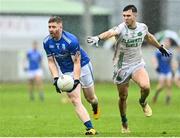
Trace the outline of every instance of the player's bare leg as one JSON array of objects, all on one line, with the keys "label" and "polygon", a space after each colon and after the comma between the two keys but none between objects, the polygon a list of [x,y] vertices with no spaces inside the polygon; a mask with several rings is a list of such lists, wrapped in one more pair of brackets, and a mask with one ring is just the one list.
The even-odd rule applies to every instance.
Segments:
[{"label": "player's bare leg", "polygon": [[132,78],[139,86],[141,90],[141,96],[139,100],[139,102],[144,112],[145,116],[149,117],[150,116],[152,115],[152,110],[150,106],[148,104],[146,100],[150,92],[150,82],[148,74],[144,67],[140,68],[134,72],[133,71]]},{"label": "player's bare leg", "polygon": [[127,83],[125,84],[117,84],[117,87],[119,95],[119,102],[118,104],[121,118],[122,126],[122,133],[129,133],[130,131],[128,127],[128,121],[126,115],[126,111],[127,105],[126,101],[128,96],[128,88],[129,84]]},{"label": "player's bare leg", "polygon": [[88,121],[89,119],[90,121],[90,118],[87,111],[81,101],[81,95],[80,91],[81,87],[79,84],[76,89],[72,92],[71,93],[67,93],[70,100],[74,106],[75,107],[75,111],[80,119],[84,122]]},{"label": "player's bare leg", "polygon": [[61,93],[60,98],[61,103],[65,104],[70,103],[70,101],[66,94],[67,93]]},{"label": "player's bare leg", "polygon": [[98,99],[96,95],[95,94],[94,85],[92,86],[87,88],[83,88],[83,92],[86,99],[92,106],[93,114],[94,119],[99,119],[100,113],[100,109],[98,103]]},{"label": "player's bare leg", "polygon": [[164,79],[160,79],[157,86],[155,93],[155,94],[152,100],[153,100],[153,103],[156,103],[159,93],[163,90],[165,81]]},{"label": "player's bare leg", "polygon": [[41,78],[42,77],[38,75],[36,76],[35,77],[35,81],[37,82],[35,82],[37,89],[39,93],[39,97],[41,101],[44,101],[44,96],[43,87],[43,83]]},{"label": "player's bare leg", "polygon": [[97,134],[96,130],[94,129],[90,120],[90,119],[89,115],[87,111],[82,103],[81,98],[81,94],[80,89],[81,91],[81,85],[78,85],[75,90],[70,93],[67,93],[68,96],[73,105],[74,105],[76,114],[77,114],[80,119],[84,124],[87,128],[87,130],[85,134],[88,135],[93,135]]},{"label": "player's bare leg", "polygon": [[35,84],[33,77],[31,80],[30,78],[28,83],[29,91],[29,96],[30,100],[34,101],[33,100],[35,99],[34,94],[34,82]]},{"label": "player's bare leg", "polygon": [[167,79],[166,83],[167,81],[167,90],[166,101],[165,101],[167,105],[169,104],[171,99],[172,93],[172,79]]}]

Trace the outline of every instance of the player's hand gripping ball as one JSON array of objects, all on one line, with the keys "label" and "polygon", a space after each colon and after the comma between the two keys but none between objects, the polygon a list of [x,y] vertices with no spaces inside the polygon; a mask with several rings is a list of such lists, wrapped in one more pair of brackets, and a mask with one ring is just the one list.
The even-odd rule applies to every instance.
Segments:
[{"label": "player's hand gripping ball", "polygon": [[61,76],[60,76],[57,82],[57,85],[60,90],[66,92],[70,91],[72,88],[73,90],[74,82],[73,78],[69,75],[63,75]]}]

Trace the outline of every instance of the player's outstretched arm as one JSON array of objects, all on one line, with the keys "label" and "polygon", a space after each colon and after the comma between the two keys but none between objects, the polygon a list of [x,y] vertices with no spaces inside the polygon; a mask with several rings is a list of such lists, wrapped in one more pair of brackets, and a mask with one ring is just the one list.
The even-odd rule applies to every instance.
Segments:
[{"label": "player's outstretched arm", "polygon": [[159,50],[162,54],[164,56],[168,57],[173,53],[171,53],[165,48],[164,47],[162,44],[160,48],[159,49]]},{"label": "player's outstretched arm", "polygon": [[98,48],[98,43],[100,39],[99,36],[89,36],[87,39],[87,43],[91,45],[96,45]]},{"label": "player's outstretched arm", "polygon": [[101,40],[105,40],[111,38],[113,36],[117,35],[117,32],[113,30],[109,30],[107,31],[102,33],[96,36],[89,36],[87,39],[87,43],[91,45],[95,45],[98,46],[98,42]]},{"label": "player's outstretched arm", "polygon": [[154,46],[159,49],[161,46],[159,42],[158,42],[154,36],[155,35],[153,35],[150,33],[148,33],[145,37],[145,38],[149,44],[153,45]]},{"label": "player's outstretched arm", "polygon": [[159,49],[159,50],[162,54],[164,56],[169,56],[172,54],[165,48],[164,47],[164,46],[160,44],[154,36],[155,35],[153,35],[150,33],[148,33],[145,37],[145,38],[147,41],[149,43]]}]

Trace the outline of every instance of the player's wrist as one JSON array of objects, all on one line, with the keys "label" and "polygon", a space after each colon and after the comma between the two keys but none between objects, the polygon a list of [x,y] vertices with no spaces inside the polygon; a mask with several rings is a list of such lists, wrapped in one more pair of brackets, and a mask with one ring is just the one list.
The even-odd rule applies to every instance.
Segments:
[{"label": "player's wrist", "polygon": [[163,49],[164,47],[164,45],[162,43],[159,48],[159,49]]},{"label": "player's wrist", "polygon": [[78,79],[74,79],[75,84],[76,83],[80,83],[80,80]]},{"label": "player's wrist", "polygon": [[99,40],[98,41],[102,40],[99,34],[98,36],[97,36]]},{"label": "player's wrist", "polygon": [[57,80],[58,80],[59,77],[55,77],[52,79]]},{"label": "player's wrist", "polygon": [[60,77],[55,77],[54,76],[53,81],[54,86],[55,84],[59,78]]}]

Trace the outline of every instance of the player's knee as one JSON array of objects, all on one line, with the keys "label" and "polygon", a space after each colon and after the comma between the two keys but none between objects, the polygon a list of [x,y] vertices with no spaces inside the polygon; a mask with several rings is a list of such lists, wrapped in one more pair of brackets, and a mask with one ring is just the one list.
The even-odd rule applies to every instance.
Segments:
[{"label": "player's knee", "polygon": [[94,103],[95,100],[96,102],[96,98],[93,96],[88,96],[90,97],[87,96],[85,97],[88,102],[93,103]]},{"label": "player's knee", "polygon": [[74,98],[70,98],[71,103],[74,105],[78,105],[80,103],[80,99],[78,98],[72,97]]},{"label": "player's knee", "polygon": [[126,101],[127,97],[127,94],[121,94],[120,97],[120,101]]},{"label": "player's knee", "polygon": [[139,87],[141,87],[141,91],[148,92],[150,91],[150,85],[144,84],[143,84]]}]

